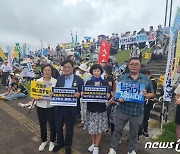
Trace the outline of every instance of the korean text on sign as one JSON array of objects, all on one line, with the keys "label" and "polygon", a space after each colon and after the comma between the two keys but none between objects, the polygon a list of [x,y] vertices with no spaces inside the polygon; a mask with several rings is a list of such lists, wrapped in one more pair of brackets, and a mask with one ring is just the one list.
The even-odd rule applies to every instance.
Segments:
[{"label": "korean text on sign", "polygon": [[43,98],[41,99],[50,99],[49,93],[50,94],[52,88],[52,84],[50,83],[45,83],[37,81],[31,81],[30,95],[32,98],[41,97]]},{"label": "korean text on sign", "polygon": [[74,97],[74,94],[77,92],[77,88],[64,88],[58,87],[54,87],[53,86],[52,91],[54,94],[55,95],[51,98],[50,105],[59,106],[77,106],[77,98]]},{"label": "korean text on sign", "polygon": [[83,102],[98,102],[102,103],[107,102],[107,100],[106,96],[108,92],[108,87],[104,86],[83,86],[83,95],[84,93],[83,98]]},{"label": "korean text on sign", "polygon": [[135,83],[134,83],[118,82],[117,85],[116,91],[115,98],[117,101],[120,97],[121,98],[125,101],[140,103],[144,103],[144,96],[142,92],[144,89],[145,91],[145,84]]}]

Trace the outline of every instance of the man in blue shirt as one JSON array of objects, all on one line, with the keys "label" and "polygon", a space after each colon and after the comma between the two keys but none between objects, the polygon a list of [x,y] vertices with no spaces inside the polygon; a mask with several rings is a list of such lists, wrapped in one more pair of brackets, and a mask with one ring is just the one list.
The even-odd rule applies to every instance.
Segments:
[{"label": "man in blue shirt", "polygon": [[[139,127],[143,120],[143,118],[144,104],[137,101],[137,102],[133,100],[131,101],[126,101],[125,98],[118,98],[119,105],[117,109],[116,116],[115,127],[111,140],[110,146],[110,150],[108,154],[116,154],[116,147],[118,146],[120,138],[124,127],[127,123],[129,120],[129,137],[128,154],[136,154],[137,149],[137,145],[138,133]],[[149,78],[146,76],[140,73],[141,66],[141,62],[139,58],[138,57],[134,57],[129,60],[128,69],[129,67],[129,73],[125,74],[124,74],[119,78],[119,82],[125,83],[138,84],[143,84],[145,85],[145,89],[141,91],[145,98],[153,98],[154,94],[152,84]]]}]

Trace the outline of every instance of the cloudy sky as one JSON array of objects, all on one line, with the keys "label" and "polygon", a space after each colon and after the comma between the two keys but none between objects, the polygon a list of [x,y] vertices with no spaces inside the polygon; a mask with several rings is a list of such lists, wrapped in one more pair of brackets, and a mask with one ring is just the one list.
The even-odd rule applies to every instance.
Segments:
[{"label": "cloudy sky", "polygon": [[[148,27],[152,25],[156,29],[159,24],[164,25],[164,21],[165,7],[166,0],[4,0],[0,0],[0,46],[4,49],[7,45],[11,46],[17,42],[21,44],[26,43],[29,45],[32,50],[40,48],[40,40],[42,40],[45,48],[49,42],[54,48],[56,44],[66,42],[71,42],[71,37],[70,33],[73,32],[74,37],[77,30],[78,37],[78,41],[82,40],[84,36],[96,37],[100,34],[110,35],[114,32],[120,34],[129,30],[131,31],[135,30],[139,31],[143,26],[146,30],[150,29]],[[173,4],[172,23],[174,18],[175,13],[178,6],[180,7],[180,0],[173,0]]]}]

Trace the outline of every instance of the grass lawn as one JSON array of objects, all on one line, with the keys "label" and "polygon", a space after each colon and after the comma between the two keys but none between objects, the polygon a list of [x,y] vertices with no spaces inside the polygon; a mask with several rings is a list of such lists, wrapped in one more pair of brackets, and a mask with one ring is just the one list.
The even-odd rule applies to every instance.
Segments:
[{"label": "grass lawn", "polygon": [[172,142],[176,141],[176,130],[175,132],[176,128],[175,129],[176,126],[175,121],[174,120],[170,122],[166,124],[165,123],[163,127],[164,131],[163,134],[155,141],[162,142]]},{"label": "grass lawn", "polygon": [[[131,50],[119,50],[117,54],[115,55],[116,61],[117,59],[118,64],[122,64],[124,61],[130,58],[130,54]],[[141,50],[142,56],[146,51],[147,53],[149,49],[143,49],[145,50]],[[142,61],[143,64],[146,60],[143,56]],[[155,48],[153,48],[149,51],[151,52],[154,51]]]},{"label": "grass lawn", "polygon": [[25,88],[26,88],[29,93],[30,91],[30,83],[25,83],[23,84]]}]

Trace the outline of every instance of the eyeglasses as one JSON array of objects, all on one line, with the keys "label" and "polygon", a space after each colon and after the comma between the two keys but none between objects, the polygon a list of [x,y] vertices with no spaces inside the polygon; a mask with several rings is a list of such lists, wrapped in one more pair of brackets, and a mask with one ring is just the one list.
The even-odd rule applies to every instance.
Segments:
[{"label": "eyeglasses", "polygon": [[63,66],[63,69],[68,69],[72,68],[72,66]]},{"label": "eyeglasses", "polygon": [[128,65],[136,67],[140,66],[140,64],[136,63],[131,63]]}]

